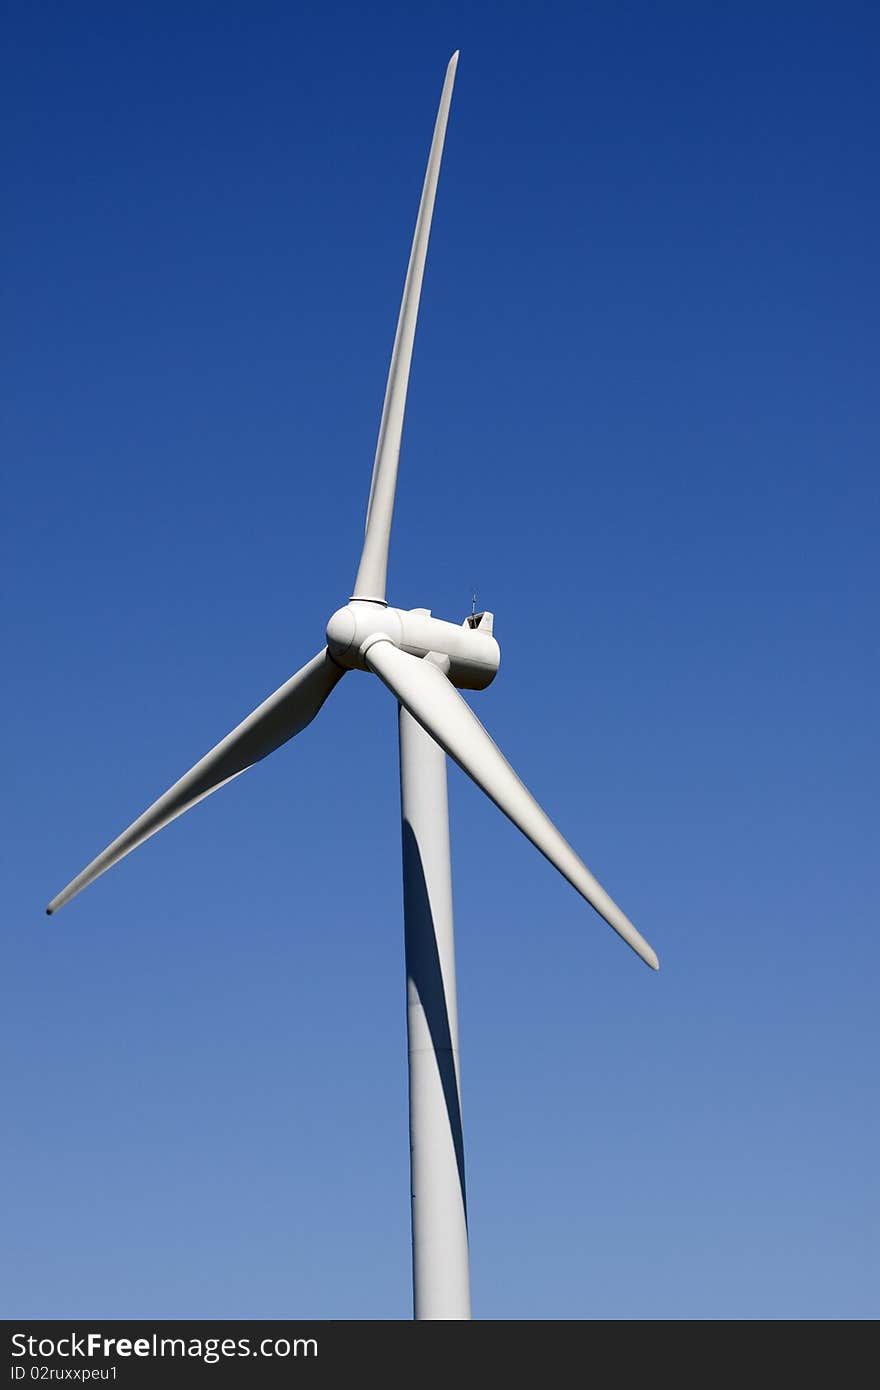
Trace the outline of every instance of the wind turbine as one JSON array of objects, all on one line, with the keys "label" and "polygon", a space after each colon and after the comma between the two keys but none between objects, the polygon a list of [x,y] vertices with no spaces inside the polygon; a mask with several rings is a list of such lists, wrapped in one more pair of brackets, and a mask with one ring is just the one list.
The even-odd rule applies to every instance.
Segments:
[{"label": "wind turbine", "polygon": [[84,869],[47,906],[50,915],[162,827],[304,730],[348,670],[376,674],[398,702],[402,823],[410,1117],[414,1316],[418,1319],[470,1318],[468,1248],[461,1110],[446,763],[449,754],[650,968],[660,968],[654,951],[607,894],[531,795],[458,691],[485,689],[496,675],[501,657],[490,612],[470,614],[461,625],[434,618],[428,609],[399,610],[386,600],[386,575],[402,431],[417,315],[442,153],[458,57],[457,51],[448,64],[433,134],[389,370],[367,510],[364,542],[352,598],[328,620],[325,647],[210,751]]}]

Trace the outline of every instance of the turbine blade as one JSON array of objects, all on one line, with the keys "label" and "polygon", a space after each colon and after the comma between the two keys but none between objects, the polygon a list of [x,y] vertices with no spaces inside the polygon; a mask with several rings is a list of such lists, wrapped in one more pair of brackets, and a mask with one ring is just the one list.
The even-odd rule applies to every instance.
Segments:
[{"label": "turbine blade", "polygon": [[419,208],[392,354],[379,432],[366,519],[365,539],[352,597],[385,601],[388,554],[396,489],[397,472],[413,346],[427,249],[448,117],[458,59],[457,51],[449,61],[440,101]]},{"label": "turbine blade", "polygon": [[419,723],[495,803],[623,939],[654,970],[660,969],[655,952],[603,889],[533,798],[464,699],[430,658],[421,660],[396,648],[388,639],[377,639],[365,652],[366,663]]},{"label": "turbine blade", "polygon": [[305,728],[312,720],[344,673],[325,649],[277,690],[207,754],[101,853],[52,900],[46,910],[50,915],[139,845],[208,795],[272,752]]}]

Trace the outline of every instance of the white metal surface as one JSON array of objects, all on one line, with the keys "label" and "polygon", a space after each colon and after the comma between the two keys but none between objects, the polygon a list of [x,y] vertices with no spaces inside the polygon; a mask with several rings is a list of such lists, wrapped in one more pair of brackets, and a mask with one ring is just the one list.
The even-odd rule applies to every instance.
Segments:
[{"label": "white metal surface", "polygon": [[449,62],[441,95],[419,208],[389,370],[368,504],[364,544],[353,593],[354,597],[383,601],[386,596],[387,564],[396,488],[398,465],[409,377],[424,269],[448,117],[459,54],[455,52]]},{"label": "white metal surface", "polygon": [[471,1317],[462,1121],[446,765],[446,754],[401,705],[399,723],[408,1039],[414,1317],[418,1320],[459,1320]]}]

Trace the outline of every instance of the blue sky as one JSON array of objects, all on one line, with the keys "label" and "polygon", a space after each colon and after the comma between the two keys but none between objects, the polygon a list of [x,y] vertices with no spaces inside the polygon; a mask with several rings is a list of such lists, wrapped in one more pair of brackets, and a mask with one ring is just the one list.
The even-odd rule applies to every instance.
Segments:
[{"label": "blue sky", "polygon": [[661,975],[649,972],[457,770],[450,770],[465,1125],[475,1315],[484,1318],[868,1317],[877,1315],[876,914],[877,183],[876,10],[860,5],[179,5],[14,6],[5,57],[5,597],[4,973],[6,1317],[408,1317],[409,1207],[399,821],[394,704],[376,680],[351,676],[305,735],[161,834],[49,922],[42,905],[148,803],[322,644],[325,619],[351,593],[387,364],[436,103],[449,53],[462,52],[430,248],[406,425],[390,574],[391,601],[463,618],[473,589],[496,616],[502,672],[473,705],[528,785],[661,955]]}]

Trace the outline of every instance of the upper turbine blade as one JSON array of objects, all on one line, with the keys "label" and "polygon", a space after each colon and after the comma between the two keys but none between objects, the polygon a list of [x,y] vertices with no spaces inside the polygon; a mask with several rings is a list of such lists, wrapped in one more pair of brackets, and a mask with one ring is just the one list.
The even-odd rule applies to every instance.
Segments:
[{"label": "upper turbine blade", "polygon": [[388,554],[396,488],[397,471],[412,354],[426,255],[448,116],[459,53],[455,52],[449,63],[441,96],[417,219],[394,343],[381,420],[366,519],[365,540],[352,597],[385,601]]},{"label": "upper turbine blade", "polygon": [[52,914],[113,865],[155,833],[205,797],[292,738],[310,723],[344,673],[324,649],[264,702],[208,753],[98,856],[52,900],[46,911]]},{"label": "upper turbine blade", "polygon": [[364,660],[419,723],[535,845],[624,940],[654,970],[660,969],[657,955],[589,871],[525,787],[464,699],[430,659],[419,659],[396,648],[388,639],[377,639],[366,650]]}]

